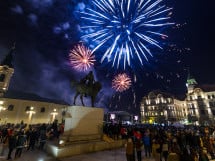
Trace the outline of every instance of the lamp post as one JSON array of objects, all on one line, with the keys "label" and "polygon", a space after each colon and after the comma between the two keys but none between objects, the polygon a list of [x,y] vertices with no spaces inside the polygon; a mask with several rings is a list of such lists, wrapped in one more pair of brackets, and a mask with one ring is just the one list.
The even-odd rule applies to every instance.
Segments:
[{"label": "lamp post", "polygon": [[7,109],[3,106],[4,102],[4,101],[0,101],[0,113],[1,111]]},{"label": "lamp post", "polygon": [[[5,110],[6,108],[3,106],[4,102],[5,101],[0,101],[0,112]],[[3,120],[3,118],[0,118],[0,120]]]},{"label": "lamp post", "polygon": [[34,107],[30,107],[30,110],[29,110],[25,112],[29,115],[28,118],[28,126],[31,122],[33,114],[37,113],[34,111]]},{"label": "lamp post", "polygon": [[56,109],[53,109],[53,112],[51,112],[52,118],[51,116],[51,121],[52,123],[55,119],[56,115],[58,115],[58,113]]}]

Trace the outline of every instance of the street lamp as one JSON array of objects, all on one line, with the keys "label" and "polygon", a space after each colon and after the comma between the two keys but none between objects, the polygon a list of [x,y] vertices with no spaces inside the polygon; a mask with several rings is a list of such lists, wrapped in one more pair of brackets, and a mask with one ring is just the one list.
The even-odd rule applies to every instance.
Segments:
[{"label": "street lamp", "polygon": [[28,124],[30,124],[32,119],[32,115],[36,113],[34,110],[34,107],[29,107],[31,108],[27,111],[26,112],[28,115],[29,113],[28,120]]},{"label": "street lamp", "polygon": [[3,106],[4,102],[4,101],[0,101],[0,113],[1,111],[7,109]]},{"label": "street lamp", "polygon": [[51,112],[52,118],[51,117],[51,121],[52,123],[55,119],[56,115],[58,115],[58,113],[56,109],[53,109],[53,112]]}]

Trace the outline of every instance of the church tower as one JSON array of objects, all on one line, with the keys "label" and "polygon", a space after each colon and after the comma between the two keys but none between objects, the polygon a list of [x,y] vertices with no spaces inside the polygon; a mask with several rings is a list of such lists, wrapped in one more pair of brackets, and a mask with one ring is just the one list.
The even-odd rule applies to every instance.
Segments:
[{"label": "church tower", "polygon": [[8,54],[6,56],[1,62],[0,67],[0,96],[1,98],[8,89],[10,82],[10,80],[14,72],[14,69],[12,64],[13,54],[13,53],[15,49],[15,43],[14,45],[10,50]]},{"label": "church tower", "polygon": [[196,78],[194,78],[191,76],[189,70],[188,72],[188,76],[186,85],[187,87],[187,93],[189,94],[193,92],[195,85],[197,85],[198,84],[195,79]]}]

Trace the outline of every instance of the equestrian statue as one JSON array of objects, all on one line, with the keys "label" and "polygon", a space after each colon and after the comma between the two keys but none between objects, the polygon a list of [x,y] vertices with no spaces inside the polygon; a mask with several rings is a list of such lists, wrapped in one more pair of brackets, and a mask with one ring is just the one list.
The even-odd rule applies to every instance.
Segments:
[{"label": "equestrian statue", "polygon": [[100,82],[94,80],[94,76],[92,71],[90,71],[84,78],[80,80],[80,82],[75,81],[71,81],[71,85],[73,89],[74,87],[76,92],[73,101],[74,106],[76,103],[76,99],[80,94],[80,99],[83,106],[85,106],[83,101],[83,97],[91,96],[91,104],[93,108],[94,106],[95,100],[98,93],[101,90],[102,86]]}]

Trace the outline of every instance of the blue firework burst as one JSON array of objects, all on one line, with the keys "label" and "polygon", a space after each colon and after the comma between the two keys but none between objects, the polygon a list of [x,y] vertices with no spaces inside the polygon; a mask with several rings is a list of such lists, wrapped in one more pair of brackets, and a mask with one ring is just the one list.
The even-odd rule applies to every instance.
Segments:
[{"label": "blue firework burst", "polygon": [[137,59],[142,66],[144,61],[148,61],[148,57],[153,55],[150,49],[154,47],[162,49],[161,40],[169,36],[161,32],[163,27],[169,26],[175,23],[169,22],[170,17],[172,8],[169,8],[162,4],[162,0],[92,0],[92,4],[84,10],[81,14],[82,25],[81,26],[81,30],[83,34],[81,39],[87,42],[93,47],[92,52],[101,49],[99,53],[103,52],[101,56],[101,63],[105,61],[110,63],[114,66],[118,67],[122,65],[125,69],[127,65],[132,66]]}]

